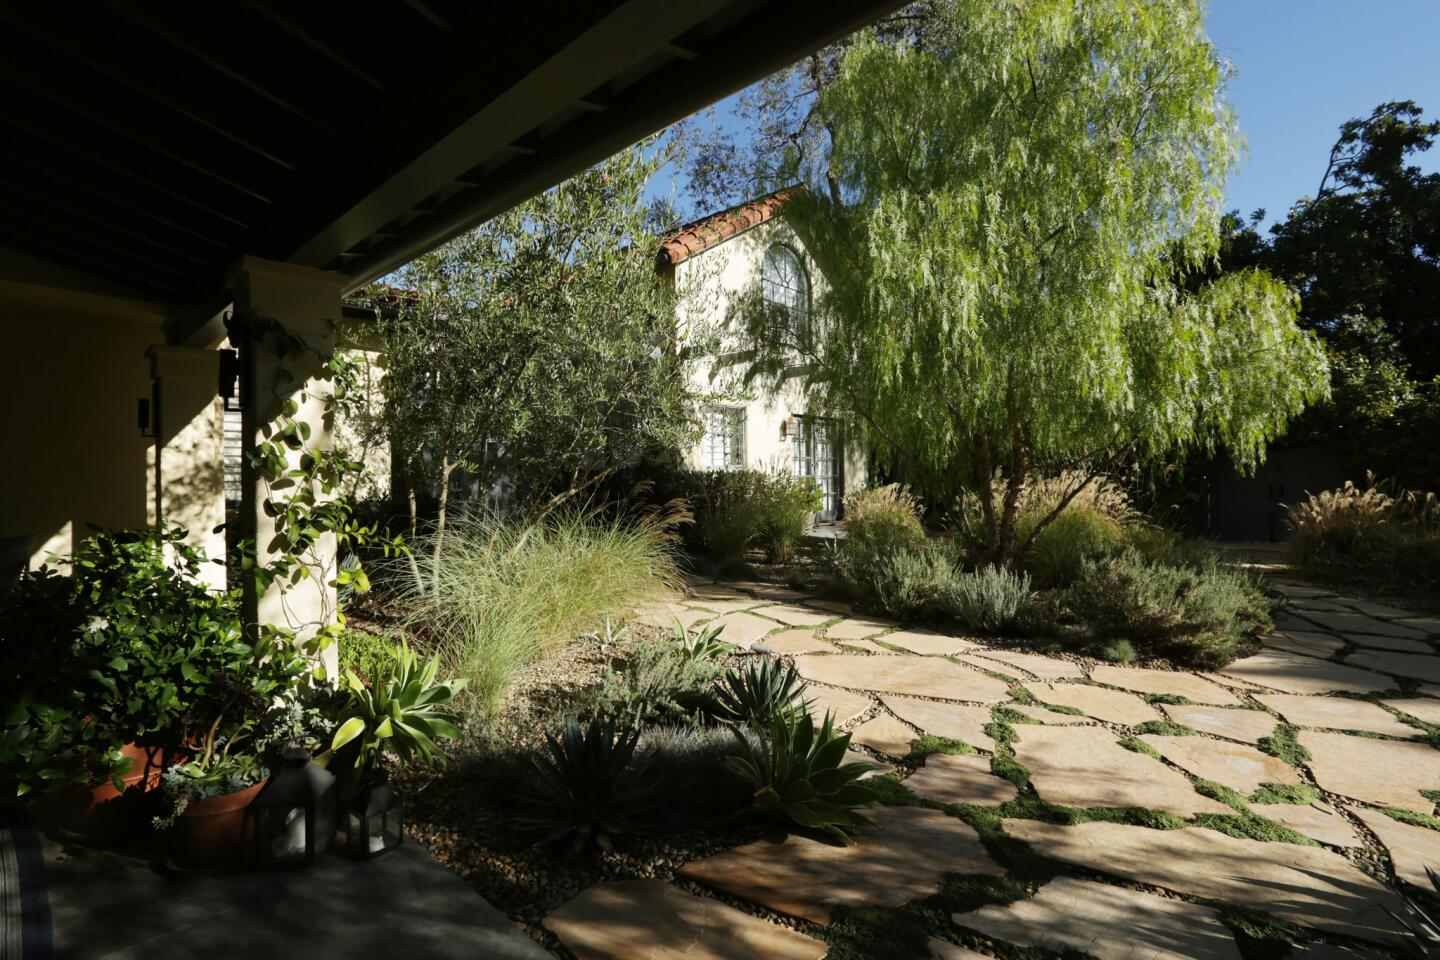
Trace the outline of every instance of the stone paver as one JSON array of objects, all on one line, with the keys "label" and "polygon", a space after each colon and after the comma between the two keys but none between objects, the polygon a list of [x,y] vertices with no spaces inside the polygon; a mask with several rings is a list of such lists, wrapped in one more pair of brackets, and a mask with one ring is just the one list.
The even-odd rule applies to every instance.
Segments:
[{"label": "stone paver", "polygon": [[1249,804],[1251,811],[1260,816],[1269,819],[1320,842],[1347,849],[1362,847],[1363,842],[1348,821],[1337,813],[1334,808],[1322,801],[1311,804]]},{"label": "stone paver", "polygon": [[858,640],[847,640],[837,641],[840,646],[849,650],[856,650],[875,655],[895,655],[895,651],[887,648],[870,639],[860,639]]},{"label": "stone paver", "polygon": [[1014,680],[1024,681],[1030,676],[1023,670],[998,661],[966,654],[962,654],[953,658],[981,670]]},{"label": "stone paver", "polygon": [[859,619],[845,619],[826,628],[825,636],[832,640],[855,640],[873,636],[882,632],[889,627],[884,622]]},{"label": "stone paver", "polygon": [[1173,721],[1190,727],[1200,732],[1253,744],[1261,738],[1271,735],[1277,725],[1275,718],[1261,710],[1190,705],[1165,704],[1160,709]]},{"label": "stone paver", "polygon": [[855,727],[852,733],[852,743],[866,746],[892,757],[903,758],[910,754],[911,744],[919,735],[904,724],[888,714],[881,714]]},{"label": "stone paver", "polygon": [[769,635],[756,642],[752,649],[762,649],[776,654],[792,656],[810,653],[831,652],[836,650],[835,646],[816,637],[813,631],[800,629],[792,629]]},{"label": "stone paver", "polygon": [[1308,766],[1320,787],[1333,793],[1384,806],[1393,806],[1429,814],[1435,805],[1418,791],[1440,789],[1440,752],[1424,743],[1382,740],[1306,730],[1299,733],[1298,740],[1311,754]]},{"label": "stone paver", "polygon": [[1333,591],[1321,587],[1280,579],[1271,581],[1271,587],[1283,596],[1293,599],[1321,598],[1334,596]]},{"label": "stone paver", "polygon": [[710,612],[672,605],[667,605],[662,608],[643,608],[637,614],[636,621],[640,624],[666,630],[673,630],[677,621],[688,629],[694,628],[697,624],[713,619],[716,615]]},{"label": "stone paver", "polygon": [[972,949],[945,941],[931,936],[927,943],[930,955],[933,960],[993,960],[993,958]]},{"label": "stone paver", "polygon": [[1296,630],[1261,636],[1261,642],[1265,647],[1294,654],[1327,659],[1342,650],[1345,645],[1344,641],[1332,634]]},{"label": "stone paver", "polygon": [[960,637],[923,630],[900,630],[880,638],[886,644],[904,649],[914,654],[928,656],[948,656],[973,650],[978,647],[973,641]]},{"label": "stone paver", "polygon": [[708,625],[724,627],[719,639],[743,649],[748,649],[757,641],[772,631],[777,629],[777,623],[746,612],[732,612],[718,617]]},{"label": "stone paver", "polygon": [[1408,617],[1397,619],[1397,623],[1413,628],[1429,635],[1440,636],[1440,617]]},{"label": "stone paver", "polygon": [[1317,694],[1335,691],[1362,693],[1382,692],[1394,688],[1394,681],[1369,671],[1304,656],[1268,651],[1234,662],[1217,672],[1290,693]]},{"label": "stone paver", "polygon": [[847,749],[842,759],[842,764],[861,762],[870,764],[872,768],[858,778],[862,780],[886,775],[895,771],[895,766],[881,762],[862,751],[851,749]]},{"label": "stone paver", "polygon": [[880,698],[885,706],[897,716],[928,734],[959,741],[984,750],[994,750],[994,740],[985,732],[984,727],[991,722],[991,708],[961,705],[887,694]]},{"label": "stone paver", "polygon": [[1325,628],[1336,632],[1373,634],[1416,639],[1424,638],[1425,634],[1422,630],[1412,626],[1385,621],[1360,613],[1313,612],[1306,614],[1305,618]]},{"label": "stone paver", "polygon": [[1395,637],[1352,633],[1345,635],[1346,639],[1357,646],[1364,648],[1387,650],[1404,653],[1435,654],[1435,648],[1428,642],[1418,640]]},{"label": "stone paver", "polygon": [[768,922],[715,899],[695,896],[658,879],[603,882],[587,889],[546,917],[543,923],[578,960],[634,960],[642,956],[648,960],[750,960],[758,956],[783,960],[819,960],[827,953],[829,945],[784,926]]},{"label": "stone paver", "polygon": [[[963,658],[970,662],[983,665],[987,661],[999,661],[1003,664],[1018,668],[1043,680],[1052,681],[1057,680],[1080,679],[1084,677],[1083,671],[1073,663],[1059,658],[1030,653],[986,648],[977,648],[972,655]],[[992,666],[985,669],[996,669]]]},{"label": "stone paver", "polygon": [[836,600],[807,597],[802,602],[807,606],[841,616],[849,616],[853,611],[853,606],[848,602]]},{"label": "stone paver", "polygon": [[1356,598],[1339,597],[1340,602],[1361,613],[1374,617],[1385,619],[1401,619],[1416,616],[1412,611]]},{"label": "stone paver", "polygon": [[1091,679],[1097,682],[1144,694],[1183,696],[1194,702],[1210,705],[1237,705],[1241,703],[1230,691],[1190,673],[1139,668],[1127,668],[1101,664],[1091,669]]},{"label": "stone paver", "polygon": [[761,608],[755,612],[761,616],[774,620],[791,627],[815,627],[834,619],[834,615],[814,610],[806,607],[783,603]]},{"label": "stone paver", "polygon": [[1131,725],[1162,718],[1156,710],[1137,695],[1103,688],[1087,684],[1057,684],[1029,683],[1024,686],[1039,701],[1072,707],[1080,710],[1087,715],[1106,722],[1124,725]]},{"label": "stone paver", "polygon": [[1336,853],[1321,848],[1236,838],[1208,829],[1161,830],[1102,822],[1068,826],[1024,820],[1006,820],[1003,824],[1006,834],[1030,843],[1038,853],[1093,870],[1185,894],[1263,911],[1304,926],[1372,940],[1400,937],[1398,924],[1384,911],[1402,909],[1397,896]]},{"label": "stone paver", "polygon": [[1432,894],[1436,891],[1426,873],[1426,866],[1440,873],[1440,831],[1397,821],[1380,811],[1354,807],[1353,812],[1378,837],[1391,859],[1397,878]]},{"label": "stone paver", "polygon": [[953,922],[983,935],[1013,943],[1059,951],[1067,947],[1106,960],[1239,960],[1241,954],[1229,929],[1220,921],[1218,912],[1211,908],[1102,883],[1060,876],[1044,886],[1032,897],[1001,906],[985,906],[974,912],[952,914]]},{"label": "stone paver", "polygon": [[858,843],[844,847],[792,835],[782,842],[758,841],[682,866],[678,875],[788,915],[828,925],[837,906],[896,906],[935,893],[944,873],[1002,875],[1007,871],[990,857],[973,828],[941,812],[921,807],[880,807],[871,813],[876,827],[862,831]]},{"label": "stone paver", "polygon": [[1387,705],[1427,723],[1440,726],[1440,700],[1429,698],[1412,698],[1381,701]]},{"label": "stone paver", "polygon": [[1255,699],[1278,713],[1287,721],[1295,725],[1341,730],[1356,730],[1406,738],[1420,735],[1423,731],[1402,723],[1386,710],[1370,702],[1337,697],[1306,696],[1290,694],[1256,694]]},{"label": "stone paver", "polygon": [[1014,746],[1016,760],[1030,770],[1030,781],[1039,797],[1058,805],[1078,807],[1136,807],[1163,810],[1183,817],[1205,812],[1230,813],[1231,808],[1197,793],[1188,779],[1152,758],[1121,747],[1113,733],[1100,727],[1016,726],[1017,740]]},{"label": "stone paver", "polygon": [[828,711],[834,715],[834,722],[837,727],[842,727],[868,711],[874,706],[873,702],[868,696],[837,688],[808,684],[802,695],[804,699],[811,701],[810,712],[818,723]]},{"label": "stone paver", "polygon": [[1294,768],[1275,757],[1262,753],[1253,747],[1199,736],[1176,737],[1153,735],[1139,737],[1159,752],[1164,758],[1197,777],[1216,782],[1245,794],[1254,793],[1263,783],[1298,784],[1301,780]]},{"label": "stone paver", "polygon": [[753,609],[764,602],[748,597],[739,596],[726,599],[708,598],[697,598],[690,600],[686,605],[692,608],[708,610],[716,614],[728,614]]},{"label": "stone paver", "polygon": [[1429,682],[1440,682],[1440,657],[1433,654],[1419,654],[1369,650],[1362,650],[1351,655],[1344,660],[1346,664],[1397,676],[1413,678]]},{"label": "stone paver", "polygon": [[849,688],[945,699],[984,702],[998,702],[1008,698],[1008,686],[1003,682],[945,659],[913,656],[873,657],[850,655],[819,656],[810,655],[796,658],[797,669],[804,678]]},{"label": "stone paver", "polygon": [[1066,713],[1053,710],[1043,706],[1027,704],[1006,704],[1009,708],[1023,714],[1041,724],[1054,725],[1093,725],[1096,721],[1086,716]]},{"label": "stone paver", "polygon": [[924,765],[904,781],[904,785],[923,798],[945,804],[960,803],[990,806],[1002,804],[1017,797],[1019,791],[1011,782],[991,773],[989,758],[972,755],[959,755],[932,754],[925,758]]}]

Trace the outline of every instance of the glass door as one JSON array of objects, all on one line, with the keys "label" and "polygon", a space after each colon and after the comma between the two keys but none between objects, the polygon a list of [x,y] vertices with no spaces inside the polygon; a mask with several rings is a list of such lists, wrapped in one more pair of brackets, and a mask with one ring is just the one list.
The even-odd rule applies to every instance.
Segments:
[{"label": "glass door", "polygon": [[843,496],[843,478],[842,471],[843,455],[840,441],[831,424],[824,420],[804,417],[798,419],[797,431],[792,443],[794,475],[813,479],[821,490],[823,497],[821,509],[816,513],[816,522],[833,522],[838,517]]}]

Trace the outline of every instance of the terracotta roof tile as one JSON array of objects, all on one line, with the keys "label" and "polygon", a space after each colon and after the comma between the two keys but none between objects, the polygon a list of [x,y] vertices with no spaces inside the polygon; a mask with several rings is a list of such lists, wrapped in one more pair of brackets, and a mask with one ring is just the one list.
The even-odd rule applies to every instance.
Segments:
[{"label": "terracotta roof tile", "polygon": [[681,227],[660,243],[657,253],[657,263],[661,266],[671,266],[773,218],[789,200],[805,190],[803,184],[785,188],[703,217]]}]

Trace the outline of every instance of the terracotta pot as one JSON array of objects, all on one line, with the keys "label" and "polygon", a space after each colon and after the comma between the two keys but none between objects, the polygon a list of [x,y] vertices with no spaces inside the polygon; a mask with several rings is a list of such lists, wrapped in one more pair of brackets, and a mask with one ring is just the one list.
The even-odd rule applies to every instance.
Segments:
[{"label": "terracotta pot", "polygon": [[119,790],[109,779],[89,787],[73,787],[61,795],[64,829],[89,838],[112,837],[149,831],[152,817],[159,812],[159,796],[158,789],[162,772],[179,758],[166,746],[131,743],[121,748],[121,754],[133,761],[128,771],[119,776],[124,788]]},{"label": "terracotta pot", "polygon": [[254,820],[248,815],[248,806],[268,781],[263,781],[235,793],[197,801],[192,800],[167,833],[167,843],[170,863],[182,869],[208,869],[245,866],[254,856]]}]

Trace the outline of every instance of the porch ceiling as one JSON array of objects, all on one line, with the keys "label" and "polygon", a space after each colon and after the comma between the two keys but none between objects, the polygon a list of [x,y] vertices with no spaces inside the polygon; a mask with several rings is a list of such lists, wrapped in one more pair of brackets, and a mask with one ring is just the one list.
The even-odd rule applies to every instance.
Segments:
[{"label": "porch ceiling", "polygon": [[225,303],[222,272],[241,253],[339,271],[357,286],[674,120],[700,108],[899,5],[898,0],[618,0],[584,3],[478,3],[473,0],[378,0],[372,3],[218,0],[205,4],[153,4],[111,0],[91,5],[5,4],[0,16],[0,242],[130,288],[150,299],[194,306],[198,314]]}]

